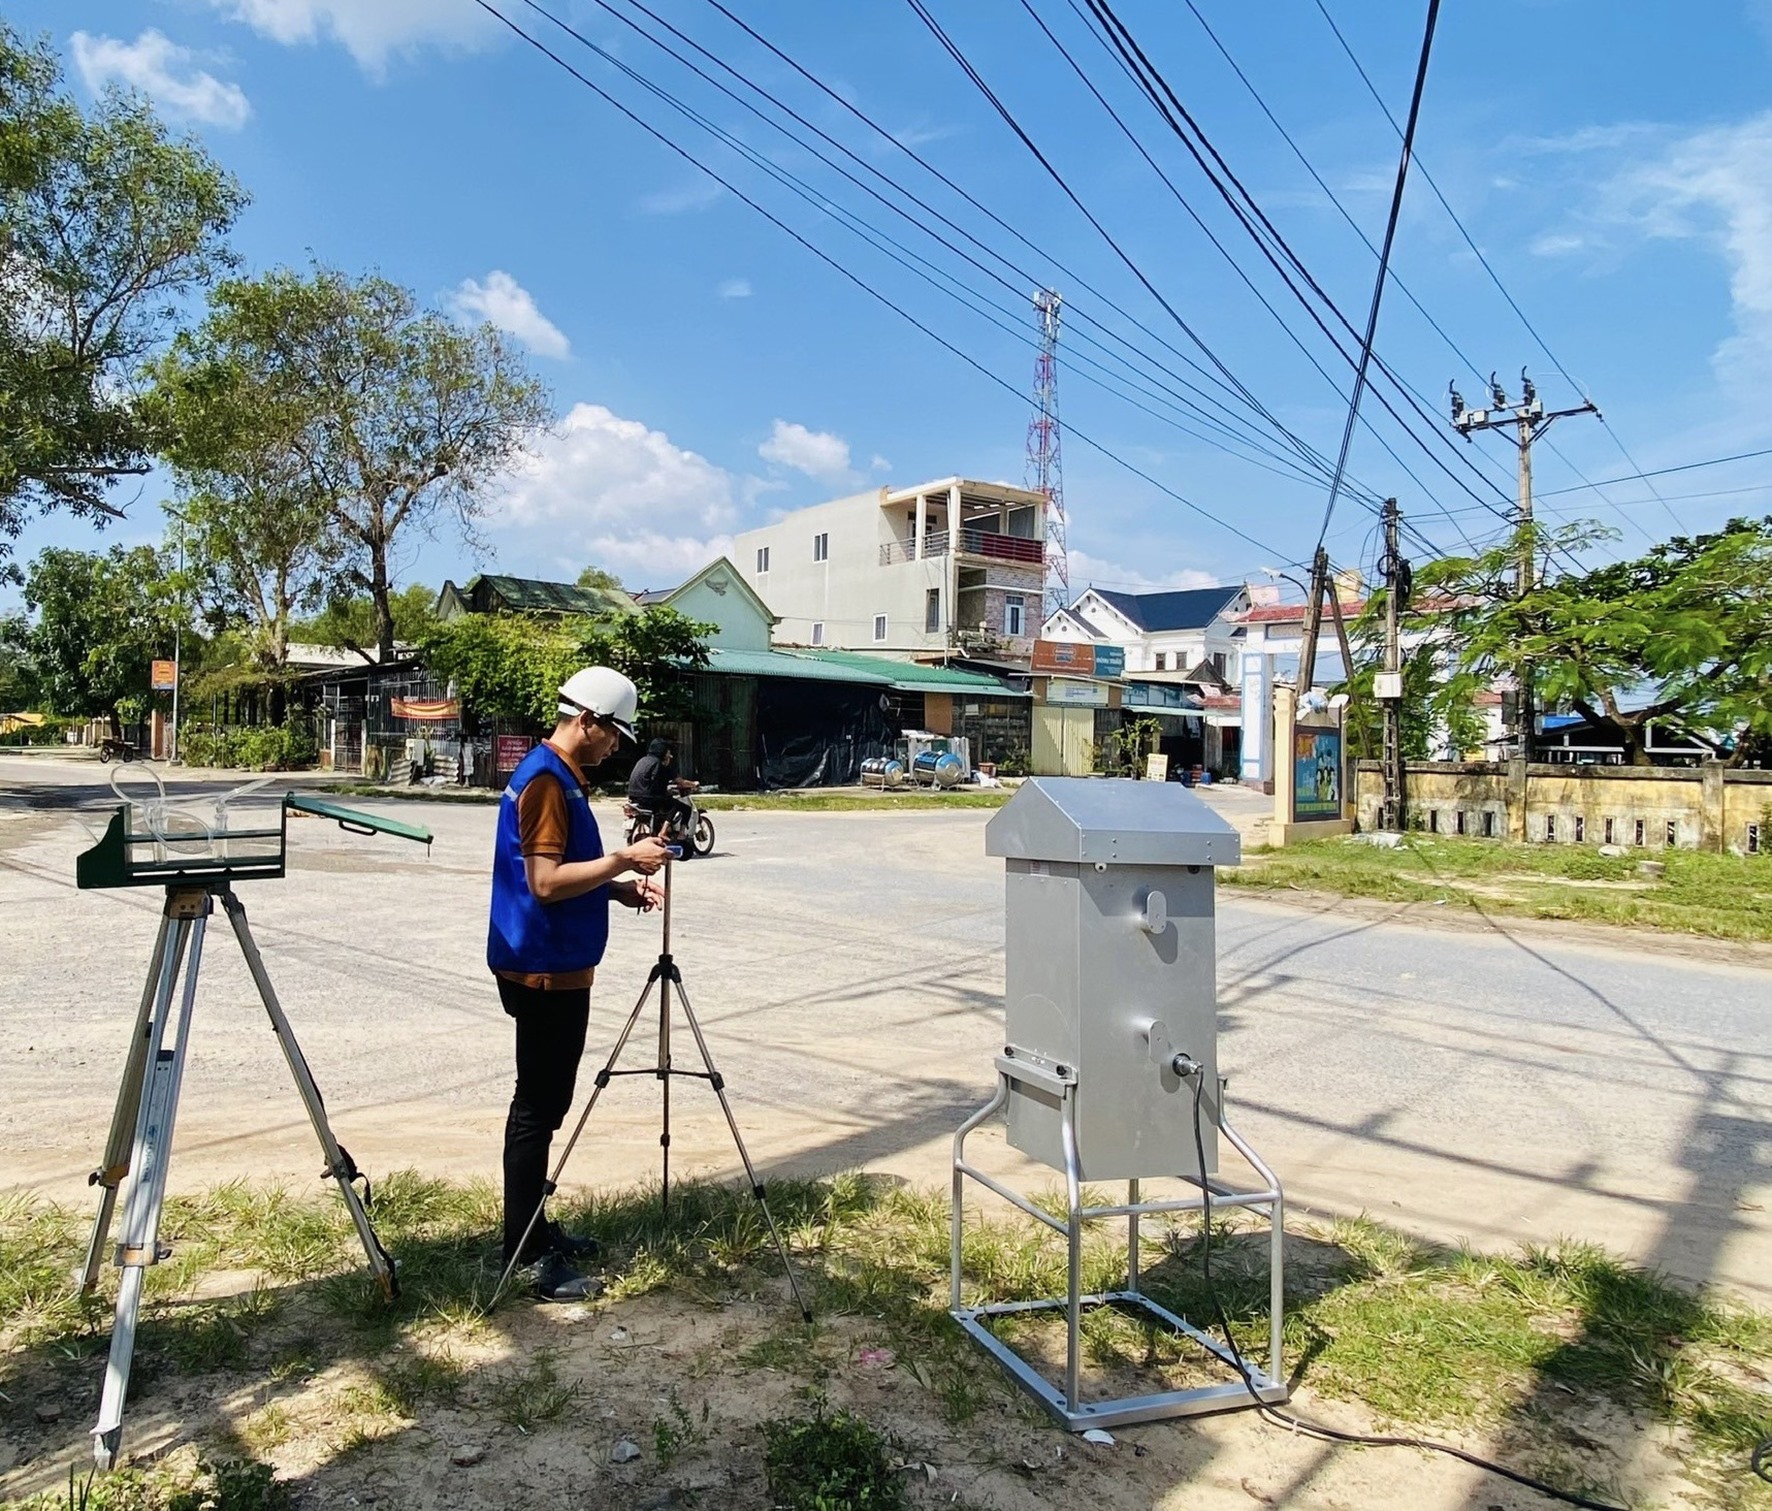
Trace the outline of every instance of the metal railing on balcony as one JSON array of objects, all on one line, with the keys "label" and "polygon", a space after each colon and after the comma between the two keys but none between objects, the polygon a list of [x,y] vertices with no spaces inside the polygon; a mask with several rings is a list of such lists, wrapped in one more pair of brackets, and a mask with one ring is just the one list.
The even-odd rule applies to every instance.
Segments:
[{"label": "metal railing on balcony", "polygon": [[[1044,542],[975,529],[963,529],[959,532],[958,551],[963,554],[1038,566],[1044,563]],[[882,544],[879,549],[880,565],[917,560],[915,536],[906,536]],[[929,558],[947,555],[949,548],[949,537],[946,531],[931,530],[925,535],[923,557]]]}]

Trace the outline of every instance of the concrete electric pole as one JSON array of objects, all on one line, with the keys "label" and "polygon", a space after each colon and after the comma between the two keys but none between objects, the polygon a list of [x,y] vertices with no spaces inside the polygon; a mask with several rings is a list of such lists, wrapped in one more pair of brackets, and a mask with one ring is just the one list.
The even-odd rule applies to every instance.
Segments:
[{"label": "concrete electric pole", "polygon": [[1382,513],[1385,545],[1381,567],[1386,589],[1383,667],[1375,680],[1375,692],[1383,711],[1383,797],[1381,829],[1400,833],[1406,821],[1404,757],[1402,747],[1401,708],[1403,689],[1400,641],[1400,617],[1411,588],[1412,574],[1409,563],[1401,557],[1399,548],[1400,514],[1395,498],[1386,500]]},{"label": "concrete electric pole", "polygon": [[[1561,411],[1546,411],[1526,373],[1522,370],[1523,394],[1520,403],[1512,405],[1492,373],[1490,380],[1491,409],[1468,410],[1455,386],[1450,386],[1452,424],[1468,442],[1475,431],[1514,429],[1518,458],[1517,521],[1520,554],[1516,580],[1516,597],[1525,598],[1533,589],[1536,572],[1533,523],[1532,466],[1531,456],[1534,443],[1560,418],[1600,412],[1591,401]],[[1530,668],[1520,677],[1515,721],[1519,756],[1530,759],[1532,738],[1536,733],[1536,700]]]}]

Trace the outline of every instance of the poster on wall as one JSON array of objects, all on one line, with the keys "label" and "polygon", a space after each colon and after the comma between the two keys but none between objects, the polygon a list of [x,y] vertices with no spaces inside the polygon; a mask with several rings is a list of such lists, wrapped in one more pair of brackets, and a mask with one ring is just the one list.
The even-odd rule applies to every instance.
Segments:
[{"label": "poster on wall", "polygon": [[1293,763],[1294,767],[1293,822],[1305,822],[1342,819],[1343,815],[1342,733],[1340,729],[1296,727],[1294,733]]},{"label": "poster on wall", "polygon": [[518,735],[499,735],[494,738],[496,772],[502,775],[514,772],[536,742],[530,737]]}]

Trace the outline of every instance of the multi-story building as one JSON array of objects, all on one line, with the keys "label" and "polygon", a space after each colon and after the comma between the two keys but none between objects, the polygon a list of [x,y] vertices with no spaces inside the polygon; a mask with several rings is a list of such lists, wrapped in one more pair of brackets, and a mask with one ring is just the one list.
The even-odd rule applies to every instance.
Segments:
[{"label": "multi-story building", "polygon": [[1041,494],[1009,485],[951,478],[902,489],[885,488],[816,505],[737,536],[733,551],[741,575],[778,617],[776,643],[884,652],[913,658],[962,652],[1026,660],[1041,622],[1045,558],[1045,499]]},{"label": "multi-story building", "polygon": [[1116,592],[1092,587],[1049,620],[1043,632],[1046,638],[1103,643],[1124,647],[1124,673],[1151,679],[1236,685],[1243,632],[1237,617],[1250,606],[1247,588],[1227,586],[1195,589]]}]

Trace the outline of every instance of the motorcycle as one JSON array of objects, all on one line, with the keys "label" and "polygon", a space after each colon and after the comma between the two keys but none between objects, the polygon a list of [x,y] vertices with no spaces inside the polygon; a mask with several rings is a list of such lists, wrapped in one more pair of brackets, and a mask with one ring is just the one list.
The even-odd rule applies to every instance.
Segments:
[{"label": "motorcycle", "polygon": [[[688,805],[689,813],[680,823],[671,827],[661,835],[668,842],[682,844],[685,858],[706,856],[712,853],[715,842],[715,829],[711,818],[698,807],[695,791],[679,793],[679,800]],[[626,823],[626,843],[631,844],[653,833],[653,814],[624,801],[623,812]]]}]

